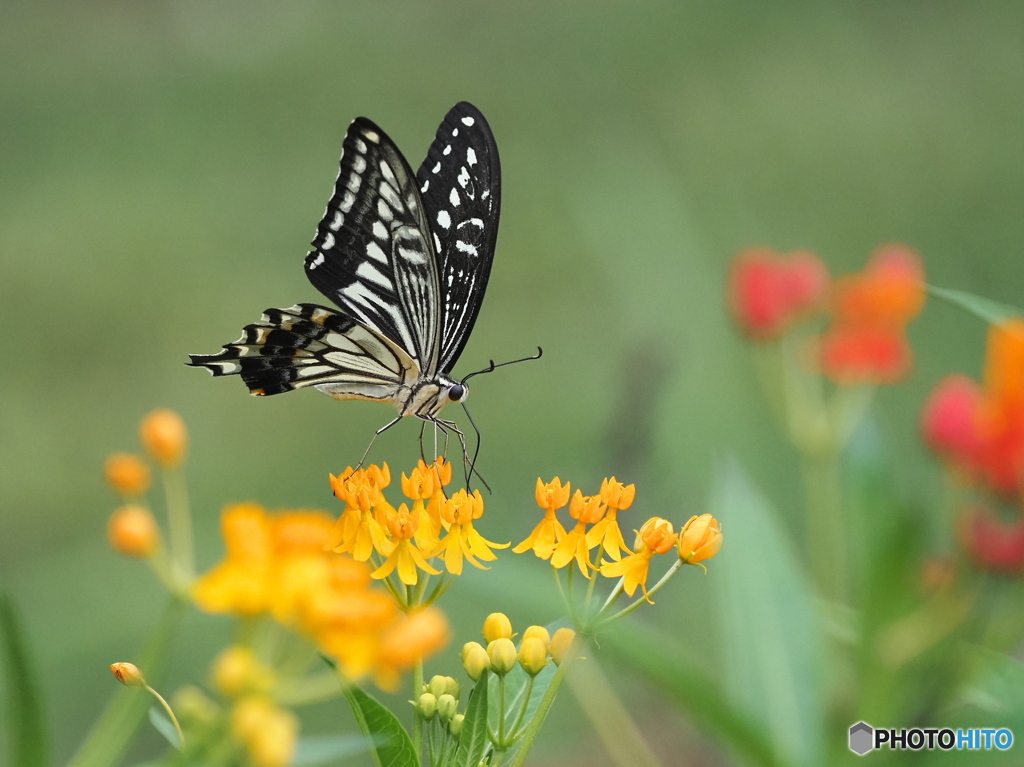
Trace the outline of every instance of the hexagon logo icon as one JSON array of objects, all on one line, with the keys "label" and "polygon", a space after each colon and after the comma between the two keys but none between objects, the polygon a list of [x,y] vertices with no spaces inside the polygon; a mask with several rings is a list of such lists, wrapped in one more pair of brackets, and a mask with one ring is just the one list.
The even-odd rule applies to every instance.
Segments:
[{"label": "hexagon logo icon", "polygon": [[873,750],[873,727],[862,721],[857,723],[849,728],[849,749],[855,753],[862,756]]}]

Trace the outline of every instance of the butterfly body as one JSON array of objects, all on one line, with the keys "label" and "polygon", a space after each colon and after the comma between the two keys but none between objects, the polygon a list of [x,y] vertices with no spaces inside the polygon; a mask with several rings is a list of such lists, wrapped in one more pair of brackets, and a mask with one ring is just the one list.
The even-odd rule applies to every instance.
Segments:
[{"label": "butterfly body", "polygon": [[370,120],[357,117],[346,134],[334,191],[304,264],[311,283],[339,307],[335,310],[314,304],[299,304],[286,309],[267,309],[260,322],[246,326],[241,337],[214,355],[192,355],[190,364],[218,375],[239,374],[253,395],[270,395],[310,385],[337,400],[355,399],[388,402],[400,414],[434,422],[448,402],[464,402],[469,389],[450,375],[479,313],[493,258],[500,208],[500,167],[496,145],[484,117],[465,101],[450,109],[416,175],[390,138]]}]

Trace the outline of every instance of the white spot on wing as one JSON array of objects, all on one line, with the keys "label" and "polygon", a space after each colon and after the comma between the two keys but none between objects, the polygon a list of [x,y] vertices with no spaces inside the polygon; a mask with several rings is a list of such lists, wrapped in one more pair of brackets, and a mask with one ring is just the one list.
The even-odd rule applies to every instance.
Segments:
[{"label": "white spot on wing", "polygon": [[429,185],[429,179],[427,179],[423,184],[421,188],[421,193],[425,193],[428,189]]},{"label": "white spot on wing", "polygon": [[316,257],[311,261],[309,267],[311,270],[315,268],[324,263],[325,259],[324,255],[322,253],[318,253]]},{"label": "white spot on wing", "polygon": [[460,198],[456,189],[452,188],[450,195],[450,201],[453,207],[458,207],[460,204]]},{"label": "white spot on wing", "polygon": [[435,232],[433,235],[435,246],[435,251],[440,254],[441,248],[441,244],[439,238]]},{"label": "white spot on wing", "polygon": [[353,160],[353,168],[356,173],[361,174],[365,171],[366,167],[366,161],[361,155],[357,155]]},{"label": "white spot on wing", "polygon": [[390,289],[394,289],[391,281],[372,264],[368,261],[363,261],[356,270],[357,276],[375,283],[381,286]]},{"label": "white spot on wing", "polygon": [[377,210],[379,217],[386,223],[390,222],[394,217],[391,209],[383,198],[378,199]]},{"label": "white spot on wing", "polygon": [[379,190],[380,195],[384,198],[391,207],[397,210],[403,208],[401,199],[393,187],[386,182],[381,182]]},{"label": "white spot on wing", "polygon": [[335,238],[333,234],[327,233],[324,237],[323,243],[321,247],[324,250],[329,250],[333,248],[335,243]]},{"label": "white spot on wing", "polygon": [[438,211],[437,221],[440,226],[445,229],[449,229],[451,225],[451,218],[449,213],[445,210]]},{"label": "white spot on wing", "polygon": [[468,117],[462,117],[461,121],[464,125],[469,126],[474,125],[475,121],[473,117],[466,116]]},{"label": "white spot on wing", "polygon": [[333,221],[329,224],[329,228],[334,231],[338,231],[344,223],[344,218],[343,214],[339,211],[335,211]]},{"label": "white spot on wing", "polygon": [[450,145],[446,145],[442,153],[442,154],[446,156],[450,154],[451,152],[451,145],[449,144]]},{"label": "white spot on wing", "polygon": [[465,189],[470,179],[469,173],[466,167],[463,166],[457,179],[457,180],[461,187]]},{"label": "white spot on wing", "polygon": [[459,130],[460,129],[457,128],[453,129],[452,134],[453,137],[457,137],[459,134]]},{"label": "white spot on wing", "polygon": [[365,143],[360,139],[356,138],[354,143],[357,150],[361,153],[367,153],[367,147]]},{"label": "white spot on wing", "polygon": [[372,229],[373,231],[373,235],[379,239],[384,240],[388,239],[388,231],[381,221],[374,221]]},{"label": "white spot on wing", "polygon": [[460,240],[456,240],[456,249],[460,251],[468,254],[474,256],[478,256],[478,251],[476,246],[466,243]]},{"label": "white spot on wing", "polygon": [[437,173],[439,172],[441,165],[438,161],[432,169],[432,173],[436,174]]},{"label": "white spot on wing", "polygon": [[367,256],[385,264],[388,262],[387,256],[381,248],[376,242],[371,242],[367,244],[366,249]]},{"label": "white spot on wing", "polygon": [[355,201],[355,195],[350,191],[346,191],[339,207],[342,213],[349,213]]},{"label": "white spot on wing", "polygon": [[481,195],[481,199],[485,199],[489,198],[490,194],[490,190],[484,190]]},{"label": "white spot on wing", "polygon": [[394,172],[388,163],[381,160],[380,167],[383,177],[389,181],[394,182],[395,180]]},{"label": "white spot on wing", "polygon": [[467,161],[471,167],[477,163],[477,157],[474,149],[471,147],[467,149]]},{"label": "white spot on wing", "polygon": [[373,143],[379,143],[380,136],[376,132],[367,130],[363,132],[363,136],[368,140]]}]

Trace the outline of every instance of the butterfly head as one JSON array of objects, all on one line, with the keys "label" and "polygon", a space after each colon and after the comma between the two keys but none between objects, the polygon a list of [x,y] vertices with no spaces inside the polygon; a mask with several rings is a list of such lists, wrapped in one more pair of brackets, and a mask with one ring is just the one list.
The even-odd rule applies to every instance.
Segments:
[{"label": "butterfly head", "polygon": [[454,383],[448,388],[447,393],[448,400],[451,402],[462,402],[468,397],[468,387],[462,383]]}]

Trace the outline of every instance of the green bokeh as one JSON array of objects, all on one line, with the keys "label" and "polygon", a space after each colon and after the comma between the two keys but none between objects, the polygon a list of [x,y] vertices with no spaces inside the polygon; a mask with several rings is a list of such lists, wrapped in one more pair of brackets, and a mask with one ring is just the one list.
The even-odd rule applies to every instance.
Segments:
[{"label": "green bokeh", "polygon": [[[217,513],[226,501],[256,499],[270,507],[332,507],[326,475],[358,460],[372,432],[392,415],[376,404],[333,402],[312,392],[256,400],[236,380],[214,381],[182,364],[189,352],[213,352],[267,307],[320,300],[299,266],[331,186],[345,125],[358,114],[382,124],[417,166],[446,110],[458,100],[471,100],[487,115],[501,148],[504,179],[501,233],[487,299],[458,374],[544,347],[545,358],[475,380],[471,405],[485,436],[480,468],[496,491],[488,501],[488,538],[521,539],[533,524],[532,486],[537,476],[561,475],[592,491],[609,474],[639,484],[637,509],[679,519],[705,508],[710,470],[722,452],[734,452],[795,525],[799,494],[790,455],[773,430],[744,351],[725,314],[722,286],[729,258],[747,244],[813,248],[837,271],[857,269],[877,243],[903,240],[922,252],[930,281],[1022,306],[1024,226],[1024,7],[1017,3],[499,2],[123,1],[80,3],[6,0],[0,8],[0,392],[0,577],[24,613],[36,658],[42,663],[58,761],[69,754],[112,685],[105,665],[130,658],[160,610],[160,590],[136,564],[115,559],[103,545],[103,523],[116,501],[102,485],[99,466],[110,451],[134,449],[137,419],[157,405],[180,410],[192,430],[189,472],[203,566],[218,558]],[[897,485],[927,516],[941,500],[940,473],[917,442],[919,404],[942,373],[979,371],[985,328],[954,309],[933,303],[910,331],[917,363],[911,380],[881,394],[879,416]],[[197,618],[189,622],[171,683],[194,678],[227,634],[226,622]],[[708,610],[709,589],[693,576],[645,618],[672,630],[675,615]],[[476,577],[461,589],[460,642],[498,605],[488,581]],[[407,423],[380,438],[372,456],[402,467],[418,456],[415,425]],[[680,721],[668,711],[650,724],[655,747],[671,755]],[[712,653],[716,641],[690,619],[683,631],[696,652]],[[526,601],[510,611],[521,622],[553,619]],[[336,731],[335,711],[311,715],[315,726]],[[553,733],[544,744],[553,760],[568,747]],[[626,698],[644,701],[647,690],[626,684]],[[489,577],[510,581],[519,563]]]}]

